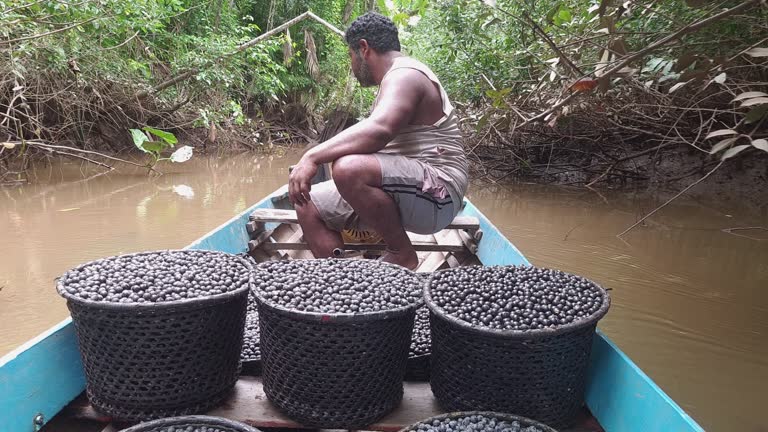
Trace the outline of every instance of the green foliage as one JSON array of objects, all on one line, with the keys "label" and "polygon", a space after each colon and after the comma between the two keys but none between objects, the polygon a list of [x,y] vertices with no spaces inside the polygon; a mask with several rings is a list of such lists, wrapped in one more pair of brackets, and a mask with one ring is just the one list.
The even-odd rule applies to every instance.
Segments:
[{"label": "green foliage", "polygon": [[[186,108],[202,114],[198,124],[231,120],[237,125],[245,122],[243,107],[247,104],[275,104],[302,94],[311,94],[319,102],[347,75],[349,68],[345,45],[341,39],[317,23],[305,21],[292,27],[294,59],[284,65],[282,51],[283,35],[277,35],[236,55],[228,56],[240,45],[267,31],[268,22],[276,26],[309,9],[343,30],[345,26],[342,20],[348,0],[207,0],[110,0],[69,3],[52,0],[33,2],[26,0],[0,0],[0,38],[12,48],[13,68],[22,80],[42,71],[86,83],[101,82],[119,83],[128,93],[152,87],[190,68],[200,70],[193,79],[173,86],[159,94],[160,103],[175,104],[189,96],[199,104]],[[312,30],[316,42],[321,78],[317,80],[310,78],[305,64],[304,29]],[[362,2],[354,2],[351,19],[365,11]],[[10,64],[0,66],[0,74],[10,73]],[[273,18],[268,16],[271,2],[275,5]],[[211,106],[203,101],[221,101]]]},{"label": "green foliage", "polygon": [[134,144],[139,150],[150,155],[151,159],[147,166],[151,171],[158,162],[166,160],[173,162],[180,163],[185,162],[192,157],[192,148],[188,146],[184,146],[178,149],[168,157],[162,157],[162,153],[175,147],[178,142],[177,137],[172,133],[154,128],[150,127],[145,127],[141,130],[135,129],[129,129]]},{"label": "green foliage", "polygon": [[[462,101],[479,101],[485,99],[489,81],[498,89],[512,88],[514,94],[524,94],[543,87],[560,88],[567,82],[576,79],[542,35],[546,35],[574,63],[581,66],[581,73],[590,75],[599,70],[606,48],[616,57],[640,49],[689,23],[722,10],[713,6],[689,7],[679,0],[621,2],[608,0],[553,0],[530,2],[503,0],[485,2],[476,0],[436,0],[419,23],[407,33],[406,44],[413,55],[422,59],[434,68],[453,97]],[[755,12],[754,22],[747,24],[742,21],[743,16],[736,16],[687,35],[678,42],[656,51],[630,66],[636,74],[646,81],[670,86],[679,80],[684,81],[696,73],[708,70],[717,58],[735,54],[741,49],[766,36],[766,8]],[[527,18],[542,30],[537,32]],[[740,2],[733,1],[724,6],[734,6]]]}]

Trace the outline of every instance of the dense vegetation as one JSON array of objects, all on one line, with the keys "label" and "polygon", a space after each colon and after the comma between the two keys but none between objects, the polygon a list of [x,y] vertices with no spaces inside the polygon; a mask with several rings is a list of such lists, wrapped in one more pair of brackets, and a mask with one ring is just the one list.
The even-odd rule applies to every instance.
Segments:
[{"label": "dense vegetation", "polygon": [[314,139],[324,116],[339,107],[364,116],[371,99],[370,92],[359,90],[350,74],[346,48],[341,38],[318,21],[306,19],[246,49],[243,44],[309,10],[341,30],[356,16],[372,8],[390,16],[400,27],[405,51],[432,65],[464,115],[468,149],[477,169],[475,175],[494,179],[522,177],[576,184],[691,181],[737,159],[740,171],[766,179],[768,99],[768,7],[759,0],[615,0],[484,0],[287,0],[129,0],[71,1],[1,0],[0,13],[0,134],[6,142],[0,149],[0,174],[15,171],[21,155],[55,152],[90,157],[71,148],[116,152],[132,148],[128,129],[150,126],[185,134],[184,139],[198,148],[221,142],[254,148]]}]

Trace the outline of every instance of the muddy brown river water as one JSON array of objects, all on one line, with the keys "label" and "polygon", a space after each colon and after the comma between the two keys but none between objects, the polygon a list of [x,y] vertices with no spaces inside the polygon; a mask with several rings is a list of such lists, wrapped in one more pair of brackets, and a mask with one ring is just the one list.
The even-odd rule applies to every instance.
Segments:
[{"label": "muddy brown river water", "polygon": [[[602,193],[529,185],[509,187],[473,185],[468,196],[534,264],[577,273],[612,288],[613,307],[599,327],[708,431],[768,431],[768,293],[768,232],[757,230],[725,232],[726,228],[768,226],[768,216],[733,208],[726,211],[713,204],[680,199],[620,240],[615,235],[660,203],[646,196],[623,193]],[[296,157],[242,156],[198,157],[184,165],[164,166],[165,175],[150,179],[144,172],[125,170],[85,180],[79,164],[64,162],[37,168],[32,184],[0,189],[0,356],[68,316],[65,303],[55,292],[53,278],[79,263],[121,253],[183,247],[284,184],[288,166]]]}]

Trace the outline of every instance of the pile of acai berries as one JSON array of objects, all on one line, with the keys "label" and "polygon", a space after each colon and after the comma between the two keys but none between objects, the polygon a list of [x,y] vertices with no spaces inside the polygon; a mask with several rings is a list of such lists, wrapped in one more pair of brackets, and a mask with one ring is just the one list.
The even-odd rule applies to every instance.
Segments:
[{"label": "pile of acai berries", "polygon": [[295,311],[333,314],[343,314],[366,313],[399,309],[418,303],[422,296],[422,284],[420,279],[407,269],[373,260],[317,259],[319,260],[292,260],[267,262],[257,266],[255,274],[256,289],[262,299],[269,304],[276,305]]},{"label": "pile of acai berries", "polygon": [[152,430],[151,432],[232,432],[232,428],[225,428],[223,427],[211,426],[191,425],[189,426],[169,426],[161,428],[156,430]]},{"label": "pile of acai berries", "polygon": [[258,311],[256,300],[253,294],[249,292],[246,319],[245,324],[243,345],[241,353],[241,359],[244,361],[255,361],[261,359],[260,346],[260,335]]},{"label": "pile of acai berries", "polygon": [[235,256],[219,252],[187,250],[161,251],[119,256],[107,258],[78,267],[64,274],[59,281],[59,290],[63,293],[85,300],[116,303],[156,303],[206,297],[233,291],[248,285],[251,275],[251,269]]},{"label": "pile of acai berries", "polygon": [[500,330],[532,330],[558,327],[585,319],[599,310],[604,302],[604,291],[591,281],[578,276],[560,271],[529,266],[472,266],[434,273],[429,290],[434,303],[446,313],[470,324]]},{"label": "pile of acai berries", "polygon": [[431,353],[431,341],[429,317],[429,309],[425,306],[424,306],[417,309],[415,317],[411,343],[409,351],[409,357],[417,357],[429,354]]},{"label": "pile of acai berries", "polygon": [[541,428],[534,426],[525,426],[517,421],[512,421],[502,420],[482,415],[469,415],[462,417],[437,419],[418,424],[410,428],[409,431],[414,432],[545,432]]}]

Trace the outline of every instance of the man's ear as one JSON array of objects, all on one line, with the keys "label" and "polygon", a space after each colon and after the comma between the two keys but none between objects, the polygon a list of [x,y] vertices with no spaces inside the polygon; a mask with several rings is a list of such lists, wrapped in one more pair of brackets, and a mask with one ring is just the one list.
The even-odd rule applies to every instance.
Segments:
[{"label": "man's ear", "polygon": [[360,53],[363,58],[366,58],[370,51],[370,47],[368,44],[367,40],[361,38],[358,42],[358,48]]}]

